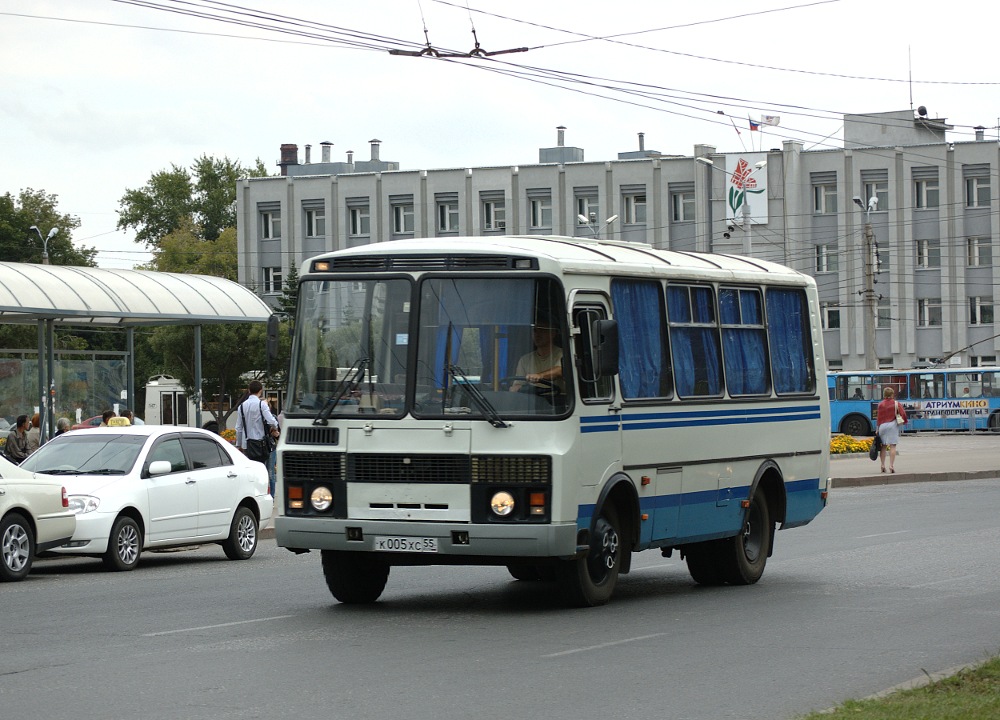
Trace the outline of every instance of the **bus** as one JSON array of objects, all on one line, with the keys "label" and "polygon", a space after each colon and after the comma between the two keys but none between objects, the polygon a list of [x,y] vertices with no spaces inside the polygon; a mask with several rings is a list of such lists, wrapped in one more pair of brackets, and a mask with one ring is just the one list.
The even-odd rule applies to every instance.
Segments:
[{"label": "bus", "polygon": [[831,431],[856,436],[872,435],[875,431],[877,407],[886,387],[892,387],[896,398],[906,409],[909,422],[903,428],[907,431],[984,430],[997,431],[1000,427],[1000,368],[982,367],[958,367],[954,368],[909,369],[868,371],[841,371],[828,373],[828,389],[830,404]]},{"label": "bus", "polygon": [[554,582],[565,603],[580,607],[606,604],[636,552],[657,548],[667,558],[676,550],[700,585],[751,584],[761,578],[777,530],[806,525],[825,507],[829,488],[829,406],[820,381],[825,369],[815,281],[774,263],[734,256],[658,250],[645,244],[550,236],[396,240],[314,256],[301,267],[289,385],[282,436],[277,447],[276,544],[297,553],[319,550],[327,589],[342,603],[374,603],[384,591],[392,566],[497,565],[521,581]]}]

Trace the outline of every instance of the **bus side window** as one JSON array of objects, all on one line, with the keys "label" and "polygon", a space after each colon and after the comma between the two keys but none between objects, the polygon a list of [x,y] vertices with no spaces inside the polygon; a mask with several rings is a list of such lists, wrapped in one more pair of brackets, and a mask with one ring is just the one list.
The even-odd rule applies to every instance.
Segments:
[{"label": "bus side window", "polygon": [[593,346],[592,330],[594,322],[608,318],[604,308],[599,306],[576,306],[573,311],[573,323],[579,332],[574,332],[574,347],[580,397],[585,402],[599,400],[609,401],[612,396],[612,379],[608,377],[596,377],[596,372],[593,366],[593,354],[591,350]]}]

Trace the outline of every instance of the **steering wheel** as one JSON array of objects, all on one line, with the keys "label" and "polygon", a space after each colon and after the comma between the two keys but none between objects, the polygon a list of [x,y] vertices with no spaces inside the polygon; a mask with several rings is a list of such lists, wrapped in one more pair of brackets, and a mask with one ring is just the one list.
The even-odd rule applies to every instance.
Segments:
[{"label": "steering wheel", "polygon": [[509,388],[515,383],[522,383],[517,392],[528,394],[533,394],[544,397],[551,397],[561,392],[555,383],[546,379],[540,379],[532,383],[524,376],[515,376],[506,376],[500,380],[500,385]]}]

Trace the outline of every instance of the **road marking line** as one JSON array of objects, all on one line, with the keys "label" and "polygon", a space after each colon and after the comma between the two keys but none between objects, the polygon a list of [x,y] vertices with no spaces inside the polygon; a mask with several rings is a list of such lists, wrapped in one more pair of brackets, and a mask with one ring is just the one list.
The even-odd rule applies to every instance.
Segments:
[{"label": "road marking line", "polygon": [[213,625],[195,627],[166,631],[157,632],[144,634],[143,637],[154,637],[167,635],[228,627],[245,624],[256,623],[290,618],[294,615],[283,615],[264,618],[224,623]]},{"label": "road marking line", "polygon": [[577,653],[591,651],[628,643],[640,641],[668,635],[664,632],[653,634],[604,643],[597,645],[584,647],[543,655],[542,658],[552,658],[564,656]]},{"label": "road marking line", "polygon": [[929,582],[917,585],[908,586],[912,589],[919,589],[941,584],[957,582],[976,577],[975,575],[966,575],[955,578],[948,578],[941,580]]},{"label": "road marking line", "polygon": [[882,533],[856,537],[855,539],[868,539],[878,537],[888,536],[908,533],[912,531],[909,530],[901,530],[892,532]]}]

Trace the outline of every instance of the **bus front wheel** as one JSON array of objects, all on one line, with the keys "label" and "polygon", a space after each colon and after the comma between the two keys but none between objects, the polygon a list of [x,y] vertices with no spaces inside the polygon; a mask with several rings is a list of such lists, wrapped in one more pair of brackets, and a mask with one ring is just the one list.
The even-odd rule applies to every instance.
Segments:
[{"label": "bus front wheel", "polygon": [[845,435],[858,436],[867,436],[873,432],[868,421],[863,417],[859,415],[850,415],[844,419],[841,426],[841,430]]},{"label": "bus front wheel", "polygon": [[616,510],[612,505],[605,505],[595,523],[594,530],[591,534],[590,549],[586,557],[560,562],[557,578],[564,600],[569,604],[578,607],[591,607],[606,604],[610,599],[616,586],[622,559],[621,527]]},{"label": "bus front wheel", "polygon": [[386,585],[389,573],[389,565],[360,553],[329,550],[322,550],[321,557],[324,576],[331,594],[340,602],[347,604],[369,604],[378,600]]}]

